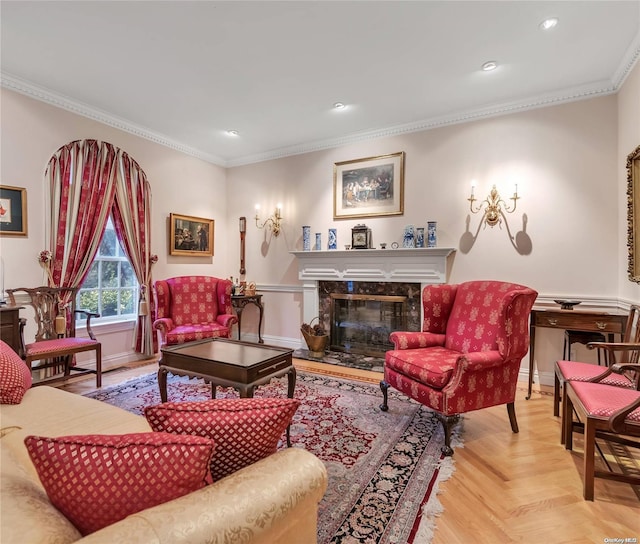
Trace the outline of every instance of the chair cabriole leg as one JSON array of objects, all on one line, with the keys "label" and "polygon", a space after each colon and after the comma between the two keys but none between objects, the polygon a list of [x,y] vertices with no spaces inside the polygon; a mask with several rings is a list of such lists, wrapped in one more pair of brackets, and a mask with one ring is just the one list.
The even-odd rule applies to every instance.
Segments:
[{"label": "chair cabriole leg", "polygon": [[512,402],[507,404],[507,409],[512,430],[512,432],[518,434],[519,430],[516,417],[515,408],[514,402]]},{"label": "chair cabriole leg", "polygon": [[437,413],[438,418],[441,422],[443,426],[445,437],[445,443],[441,450],[445,456],[449,456],[453,455],[454,451],[451,447],[451,432],[454,425],[459,421],[460,417],[459,415],[448,416],[440,413]]}]

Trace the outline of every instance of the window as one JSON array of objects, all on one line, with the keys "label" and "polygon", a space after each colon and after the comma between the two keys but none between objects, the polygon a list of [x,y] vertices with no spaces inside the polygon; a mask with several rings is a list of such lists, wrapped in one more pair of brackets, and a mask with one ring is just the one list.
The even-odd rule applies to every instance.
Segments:
[{"label": "window", "polygon": [[137,308],[139,285],[132,267],[116,234],[111,218],[109,218],[104,235],[97,254],[92,264],[89,272],[77,295],[77,308],[99,313],[101,318],[94,322],[128,320],[137,318]]}]

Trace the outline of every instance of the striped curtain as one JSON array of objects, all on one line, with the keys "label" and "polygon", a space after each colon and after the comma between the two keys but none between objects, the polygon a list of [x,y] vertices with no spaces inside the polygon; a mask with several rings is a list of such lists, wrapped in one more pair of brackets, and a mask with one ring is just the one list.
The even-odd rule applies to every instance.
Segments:
[{"label": "striped curtain", "polygon": [[52,254],[50,283],[55,287],[73,287],[81,285],[88,273],[99,247],[112,206],[115,192],[116,162],[116,149],[111,144],[99,142],[95,140],[73,141],[58,150],[50,160],[45,173],[45,179],[48,183],[50,196],[49,245]]},{"label": "striped curtain", "polygon": [[149,183],[144,172],[135,161],[124,152],[118,151],[118,174],[116,178],[116,190],[113,211],[114,226],[130,261],[140,286],[139,311],[135,333],[135,351],[150,357],[157,351],[157,337],[152,328],[152,318],[154,311],[151,270],[152,262],[150,243],[151,192]]},{"label": "striped curtain", "polygon": [[[113,217],[114,225],[140,284],[141,296],[140,309],[149,308],[148,300],[152,302],[151,280],[150,229],[150,208],[151,190],[145,174],[136,162],[121,150],[108,143],[89,139],[74,141],[60,148],[50,160],[45,173],[45,181],[48,185],[50,202],[48,224],[49,247],[52,254],[50,285],[61,287],[81,286],[88,272],[99,248],[110,213]],[[139,311],[140,315],[137,321],[134,345],[135,351],[150,356],[157,351],[157,339],[152,329],[152,312]]]}]

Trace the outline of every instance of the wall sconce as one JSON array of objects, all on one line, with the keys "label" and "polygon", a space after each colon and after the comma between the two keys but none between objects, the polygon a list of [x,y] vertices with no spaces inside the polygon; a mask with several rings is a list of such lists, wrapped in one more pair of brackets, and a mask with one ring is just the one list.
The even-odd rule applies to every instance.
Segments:
[{"label": "wall sconce", "polygon": [[484,208],[484,220],[488,225],[492,227],[501,222],[501,217],[505,212],[512,213],[516,210],[517,202],[519,198],[517,190],[517,184],[515,185],[514,194],[508,199],[513,201],[513,207],[509,209],[509,206],[500,196],[494,184],[488,197],[479,203],[476,209],[474,209],[474,202],[477,200],[474,195],[475,186],[475,182],[472,182],[471,189],[471,196],[467,199],[470,203],[470,211],[473,213],[478,213]]},{"label": "wall sconce", "polygon": [[281,214],[281,210],[282,204],[278,203],[275,210],[274,214],[268,218],[260,224],[260,218],[259,213],[260,209],[260,205],[257,203],[255,207],[256,211],[255,219],[257,228],[262,229],[268,227],[272,231],[274,236],[278,236],[280,232],[282,215]]}]

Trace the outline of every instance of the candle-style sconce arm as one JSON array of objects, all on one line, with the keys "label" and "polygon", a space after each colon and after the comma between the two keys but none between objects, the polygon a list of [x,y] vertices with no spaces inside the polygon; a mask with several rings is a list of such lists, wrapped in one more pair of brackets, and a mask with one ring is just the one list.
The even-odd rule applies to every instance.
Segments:
[{"label": "candle-style sconce arm", "polygon": [[[473,186],[470,197],[467,199],[470,203],[470,211],[474,214],[484,210],[483,217],[484,222],[492,227],[501,222],[501,217],[505,213],[511,213],[515,212],[519,198],[517,191],[517,184],[513,196],[508,199],[512,201],[512,207],[500,197],[495,185],[493,185],[488,197],[481,201],[475,198]],[[479,203],[474,207],[475,202]]]},{"label": "candle-style sconce arm", "polygon": [[281,211],[281,204],[278,204],[273,215],[269,217],[261,223],[259,213],[260,206],[256,204],[256,212],[255,219],[256,227],[260,229],[268,228],[276,237],[279,235],[281,228],[281,222],[282,218]]}]

